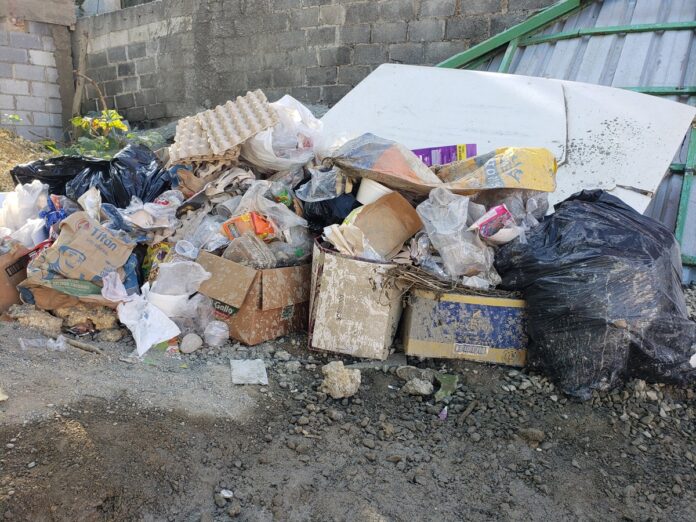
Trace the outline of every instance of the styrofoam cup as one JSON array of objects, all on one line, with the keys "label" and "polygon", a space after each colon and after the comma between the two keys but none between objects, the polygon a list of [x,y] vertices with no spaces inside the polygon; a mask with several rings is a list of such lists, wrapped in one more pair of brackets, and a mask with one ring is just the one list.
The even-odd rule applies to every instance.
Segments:
[{"label": "styrofoam cup", "polygon": [[361,181],[356,198],[360,203],[364,205],[372,203],[384,196],[394,191],[370,179],[364,178]]}]

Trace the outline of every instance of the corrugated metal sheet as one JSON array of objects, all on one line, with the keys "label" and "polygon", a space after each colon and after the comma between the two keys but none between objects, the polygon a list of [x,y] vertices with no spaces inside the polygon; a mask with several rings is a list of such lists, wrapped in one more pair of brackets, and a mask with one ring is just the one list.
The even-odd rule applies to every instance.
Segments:
[{"label": "corrugated metal sheet", "polygon": [[[616,87],[683,87],[696,85],[696,35],[693,29],[605,35],[593,35],[521,47],[516,50],[509,68],[508,73],[585,82]],[[696,20],[696,0],[600,0],[590,3],[580,11],[541,30],[533,36],[549,35],[581,29],[657,23],[690,22]],[[667,174],[646,213],[674,230],[681,193],[682,176],[678,174]],[[696,256],[696,189],[691,196],[691,211],[687,217],[682,246],[683,254]],[[480,66],[479,70],[498,71],[504,55],[504,50]],[[686,163],[688,135],[675,158],[675,162]],[[664,96],[674,101],[696,105],[696,96]],[[696,270],[685,270],[685,277],[692,280],[696,275]]]}]

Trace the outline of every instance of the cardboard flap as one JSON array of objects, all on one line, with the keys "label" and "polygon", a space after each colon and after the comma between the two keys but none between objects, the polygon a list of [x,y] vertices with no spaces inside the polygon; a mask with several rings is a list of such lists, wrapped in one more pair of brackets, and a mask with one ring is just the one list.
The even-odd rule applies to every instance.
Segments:
[{"label": "cardboard flap", "polygon": [[301,266],[272,269],[262,271],[262,310],[270,310],[284,307],[308,301],[309,299],[311,275],[311,264]]},{"label": "cardboard flap", "polygon": [[241,307],[252,285],[258,274],[256,270],[214,255],[207,252],[201,251],[196,261],[206,270],[211,273],[212,277],[203,283],[199,290],[202,294],[237,308]]}]

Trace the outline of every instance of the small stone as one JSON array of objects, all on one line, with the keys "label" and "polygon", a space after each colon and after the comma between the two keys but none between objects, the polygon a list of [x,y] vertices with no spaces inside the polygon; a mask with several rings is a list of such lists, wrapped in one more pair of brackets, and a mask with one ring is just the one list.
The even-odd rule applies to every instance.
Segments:
[{"label": "small stone", "polygon": [[402,456],[398,455],[389,455],[386,459],[388,462],[397,463],[403,460]]},{"label": "small stone", "polygon": [[649,400],[654,401],[654,402],[658,400],[658,395],[656,391],[652,390],[651,390],[647,392],[646,395]]},{"label": "small stone", "polygon": [[361,372],[357,369],[346,369],[341,361],[333,361],[322,367],[322,371],[324,379],[320,387],[320,391],[328,394],[335,399],[339,399],[353,396],[359,389],[361,382]]},{"label": "small stone", "polygon": [[480,441],[482,437],[481,436],[479,433],[475,432],[471,434],[471,440],[476,443]]},{"label": "small stone", "polygon": [[200,336],[194,333],[189,333],[183,337],[180,346],[180,350],[182,353],[189,354],[194,352],[199,349],[203,345],[203,341]]},{"label": "small stone", "polygon": [[225,499],[230,499],[234,497],[233,491],[232,491],[228,489],[222,489],[220,492],[220,496]]},{"label": "small stone", "polygon": [[273,436],[270,434],[266,434],[264,438],[265,441],[269,443],[273,441]]},{"label": "small stone", "polygon": [[289,361],[291,358],[291,354],[284,350],[280,350],[276,352],[275,351],[274,358],[280,361]]},{"label": "small stone", "polygon": [[8,443],[4,446],[8,449],[12,449],[16,446],[15,445],[11,443]]},{"label": "small stone", "polygon": [[232,503],[227,512],[229,517],[232,518],[236,518],[241,512],[241,504],[236,501]]},{"label": "small stone", "polygon": [[300,370],[302,364],[298,361],[288,361],[290,362],[286,362],[285,367],[286,371],[290,373],[294,373]]},{"label": "small stone", "polygon": [[227,502],[225,498],[220,494],[216,494],[214,497],[215,503],[217,506],[221,508],[225,506]]},{"label": "small stone", "polygon": [[363,439],[362,440],[362,444],[366,447],[370,449],[374,449],[376,446],[374,439],[369,438],[365,438]]},{"label": "small stone", "polygon": [[102,342],[118,342],[123,338],[124,334],[123,330],[119,328],[112,328],[99,331],[95,337],[97,341]]},{"label": "small stone", "polygon": [[426,396],[430,395],[434,392],[434,388],[432,383],[418,378],[415,378],[408,381],[400,390],[410,395],[421,396]]},{"label": "small stone", "polygon": [[36,462],[33,461],[31,462],[27,465],[28,470],[29,469],[31,469],[35,467],[36,466]]},{"label": "small stone", "polygon": [[682,489],[680,485],[676,484],[672,487],[672,490],[673,494],[678,495],[679,495],[682,493]]},{"label": "small stone", "polygon": [[519,389],[521,390],[525,390],[531,387],[532,385],[531,381],[525,380],[519,384]]},{"label": "small stone", "polygon": [[573,459],[571,463],[572,465],[573,466],[578,469],[581,469],[581,467],[577,460]]},{"label": "small stone", "polygon": [[329,418],[333,421],[339,421],[343,419],[345,415],[341,412],[335,409],[332,408],[328,410],[327,414]]},{"label": "small stone", "polygon": [[308,417],[306,416],[302,416],[298,418],[297,423],[297,424],[301,426],[308,425],[309,423],[310,422]]},{"label": "small stone", "polygon": [[542,430],[534,428],[521,428],[518,433],[521,437],[528,442],[532,443],[537,444],[541,443],[545,438],[545,434]]},{"label": "small stone", "polygon": [[2,402],[6,401],[9,397],[0,386],[0,402]]},{"label": "small stone", "polygon": [[553,402],[558,402],[558,396],[556,395],[551,395],[550,398]]}]

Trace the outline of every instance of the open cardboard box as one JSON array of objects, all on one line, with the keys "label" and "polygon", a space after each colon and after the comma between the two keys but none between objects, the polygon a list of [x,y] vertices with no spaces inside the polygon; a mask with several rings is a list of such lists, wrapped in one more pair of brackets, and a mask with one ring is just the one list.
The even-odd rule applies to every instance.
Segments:
[{"label": "open cardboard box", "polygon": [[202,251],[196,260],[213,276],[201,285],[199,292],[213,299],[216,318],[228,324],[231,338],[249,345],[255,345],[306,328],[310,285],[310,265],[262,270],[257,270]]},{"label": "open cardboard box", "polygon": [[0,256],[0,313],[7,311],[11,305],[20,303],[19,294],[16,286],[26,279],[27,273],[26,269],[29,261],[29,250],[16,242],[12,247],[10,251]]},{"label": "open cardboard box", "polygon": [[310,348],[360,357],[384,360],[388,356],[402,311],[402,295],[391,283],[387,273],[396,265],[389,263],[381,263],[353,258],[328,249],[315,242],[312,267],[312,285],[310,307],[309,340]]}]

